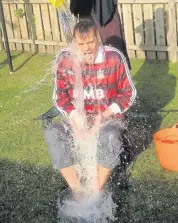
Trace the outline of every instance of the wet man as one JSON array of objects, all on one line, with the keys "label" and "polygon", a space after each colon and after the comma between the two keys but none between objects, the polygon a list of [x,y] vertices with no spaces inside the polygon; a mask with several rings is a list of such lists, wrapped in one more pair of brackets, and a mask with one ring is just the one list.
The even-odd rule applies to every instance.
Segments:
[{"label": "wet man", "polygon": [[[99,134],[99,139],[97,155],[97,174],[93,188],[93,192],[101,190],[106,182],[113,168],[120,163],[119,156],[122,149],[122,135],[123,131],[121,123],[124,114],[134,102],[136,95],[136,91],[132,81],[126,60],[123,54],[118,50],[109,46],[102,46],[99,41],[96,25],[91,20],[85,19],[77,24],[74,29],[73,39],[76,46],[82,56],[81,65],[82,73],[83,93],[84,107],[87,117],[92,117],[93,121],[92,127],[88,129],[87,134]],[[78,121],[80,114],[75,107],[74,102],[74,81],[76,73],[75,68],[75,59],[72,55],[70,50],[64,50],[58,55],[55,77],[54,103],[61,113],[66,117],[66,121],[60,125],[52,124],[45,130],[45,136],[48,146],[53,166],[55,169],[59,170],[74,194],[81,191],[80,180],[74,167],[71,151],[71,144],[69,143],[71,139],[71,128],[83,132]]]}]

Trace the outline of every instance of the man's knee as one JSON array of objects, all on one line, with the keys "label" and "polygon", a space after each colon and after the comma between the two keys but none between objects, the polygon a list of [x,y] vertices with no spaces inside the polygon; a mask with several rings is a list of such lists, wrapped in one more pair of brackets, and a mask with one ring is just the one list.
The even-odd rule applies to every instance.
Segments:
[{"label": "man's knee", "polygon": [[101,149],[107,150],[109,154],[110,153],[113,153],[117,155],[122,146],[122,138],[120,134],[118,132],[114,131],[109,131],[111,132],[108,132],[100,136],[100,140],[99,141],[100,147],[102,147]]},{"label": "man's knee", "polygon": [[67,127],[66,127],[62,125],[51,124],[45,129],[44,134],[46,142],[48,146],[48,150],[51,160],[54,169],[61,169],[66,167],[72,165],[71,151],[70,151],[72,140],[70,144],[70,139],[69,141],[70,136]]},{"label": "man's knee", "polygon": [[112,169],[116,166],[120,164],[120,155],[123,149],[122,146],[122,138],[121,136],[118,132],[114,131],[108,131],[101,135],[99,140],[98,155],[98,162],[103,166],[106,168]]},{"label": "man's knee", "polygon": [[51,124],[49,125],[48,125],[46,129],[44,131],[44,136],[47,142],[48,143],[53,142],[60,139],[64,139],[67,137],[65,137],[67,133],[67,129],[64,128],[66,127],[62,124],[59,125],[55,124]]}]

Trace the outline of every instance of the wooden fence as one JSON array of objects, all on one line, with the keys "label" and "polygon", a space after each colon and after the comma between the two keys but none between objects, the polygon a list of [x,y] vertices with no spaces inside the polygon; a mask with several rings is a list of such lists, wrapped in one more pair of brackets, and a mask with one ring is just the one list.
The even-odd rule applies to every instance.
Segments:
[{"label": "wooden fence", "polygon": [[[119,0],[118,8],[120,13],[121,19],[129,56],[131,58],[141,58],[165,60],[169,59],[176,63],[178,59],[177,55],[178,51],[178,0]],[[2,0],[10,46],[11,50],[36,52],[45,53],[57,53],[60,49],[66,45],[65,37],[55,8],[50,4],[43,0]],[[3,50],[3,41],[2,30],[0,33],[0,50]],[[18,9],[22,9],[21,17],[17,16]]]}]

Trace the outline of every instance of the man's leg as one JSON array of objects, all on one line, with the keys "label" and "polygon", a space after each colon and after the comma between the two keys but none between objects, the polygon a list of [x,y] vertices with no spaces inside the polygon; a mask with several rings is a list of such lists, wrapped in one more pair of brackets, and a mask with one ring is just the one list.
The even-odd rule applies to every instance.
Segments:
[{"label": "man's leg", "polygon": [[111,169],[106,168],[102,166],[99,164],[97,166],[97,176],[98,174],[97,178],[98,186],[98,190],[102,190],[103,187],[107,181],[111,173]]},{"label": "man's leg", "polygon": [[75,191],[80,189],[80,180],[75,169],[74,168],[72,158],[71,148],[73,144],[73,140],[70,131],[69,127],[64,123],[62,123],[58,125],[56,124],[52,124],[48,126],[45,130],[44,135],[45,135],[45,139],[48,145],[48,151],[51,158],[51,161],[54,169],[59,170],[71,189]]},{"label": "man's leg", "polygon": [[115,121],[110,122],[104,126],[102,128],[100,132],[99,142],[98,149],[98,164],[97,168],[98,170],[97,179],[98,189],[101,190],[107,181],[111,173],[112,169],[116,167],[119,163],[120,165],[120,160],[119,155],[121,154],[122,150],[122,132],[120,123],[119,123]]},{"label": "man's leg", "polygon": [[106,168],[102,166],[99,164],[97,164],[96,172],[97,170],[96,176],[93,180],[92,185],[92,192],[94,193],[98,191],[102,190],[103,187],[107,181],[110,175],[111,171],[111,169]]},{"label": "man's leg", "polygon": [[78,192],[80,189],[80,180],[78,176],[76,171],[73,166],[68,166],[70,167],[67,167],[60,169],[60,171],[62,175],[66,181],[73,192]]}]

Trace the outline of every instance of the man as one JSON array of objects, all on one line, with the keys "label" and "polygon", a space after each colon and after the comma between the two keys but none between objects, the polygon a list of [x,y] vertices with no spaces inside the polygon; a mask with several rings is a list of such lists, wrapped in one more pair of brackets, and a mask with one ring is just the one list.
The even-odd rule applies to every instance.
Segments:
[{"label": "man", "polygon": [[[121,121],[124,113],[132,104],[136,96],[136,91],[132,81],[126,60],[121,52],[114,48],[106,46],[102,47],[99,41],[97,29],[94,22],[85,18],[74,27],[74,32],[73,37],[76,48],[80,53],[82,60],[79,61],[81,72],[81,79],[77,80],[77,84],[81,81],[83,85],[83,91],[82,102],[84,102],[84,108],[89,125],[89,129],[85,136],[99,133],[99,141],[97,163],[97,174],[93,188],[93,192],[101,190],[109,177],[112,169],[119,164],[119,156],[122,146],[122,132]],[[63,123],[60,125],[53,124],[48,127],[45,132],[45,137],[47,141],[52,162],[54,168],[59,169],[74,194],[81,190],[80,180],[75,169],[70,149],[71,145],[70,141],[72,137],[71,127],[74,131],[83,133],[80,124],[79,119],[81,115],[79,110],[75,106],[75,99],[74,95],[75,81],[79,74],[78,66],[74,56],[70,49],[61,52],[57,58],[57,62],[55,78],[54,102],[56,106],[67,119],[67,124]]]},{"label": "man", "polygon": [[99,32],[101,40],[104,45],[110,45],[116,48],[122,52],[126,58],[128,63],[129,68],[131,69],[130,61],[127,52],[126,45],[123,34],[122,30],[122,26],[118,9],[118,0],[91,0],[87,1],[79,0],[70,0],[70,10],[74,15],[80,19],[90,16],[96,23],[97,28]]}]

